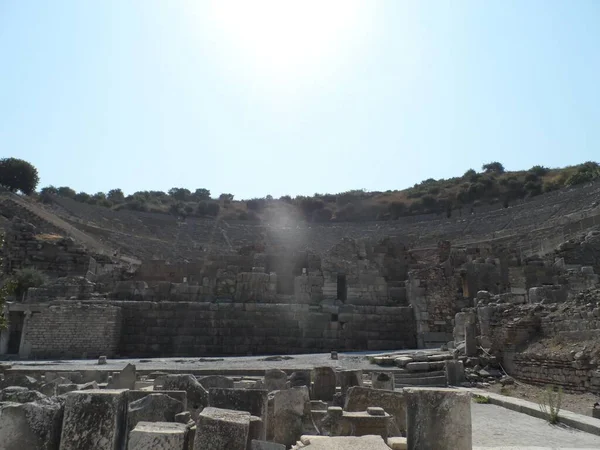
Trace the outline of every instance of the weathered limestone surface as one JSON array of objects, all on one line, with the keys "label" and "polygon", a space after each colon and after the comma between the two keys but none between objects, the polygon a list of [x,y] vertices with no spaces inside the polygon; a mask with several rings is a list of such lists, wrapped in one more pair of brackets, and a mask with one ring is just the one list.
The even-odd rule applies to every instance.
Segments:
[{"label": "weathered limestone surface", "polygon": [[336,375],[334,371],[331,367],[316,367],[313,371],[313,379],[314,383],[312,389],[312,398],[316,400],[330,401],[332,400],[336,390]]},{"label": "weathered limestone surface", "polygon": [[0,401],[8,402],[25,403],[32,402],[45,399],[46,395],[34,390],[30,390],[25,387],[16,386],[12,386],[1,390],[0,393]]},{"label": "weathered limestone surface", "polygon": [[453,360],[446,360],[446,374],[448,385],[453,386],[459,386],[465,379],[465,374],[463,361]]},{"label": "weathered limestone surface", "polygon": [[156,394],[161,394],[166,395],[182,403],[184,411],[188,410],[187,409],[187,391],[169,390],[128,390],[127,393],[127,399],[128,403],[131,403],[141,399],[149,395]]},{"label": "weathered limestone surface", "polygon": [[233,389],[211,388],[209,392],[209,406],[216,408],[220,408],[247,412],[254,416],[260,417],[264,425],[264,434],[260,439],[266,438],[266,430],[268,426],[268,393],[266,390],[250,389]]},{"label": "weathered limestone surface", "polygon": [[394,391],[394,378],[393,374],[384,372],[372,372],[372,385],[373,389],[390,390]]},{"label": "weathered limestone surface", "polygon": [[126,390],[88,390],[86,391],[75,391],[67,394],[62,430],[60,450],[79,450],[84,449],[107,450],[120,450],[125,434]]},{"label": "weathered limestone surface", "polygon": [[185,450],[184,446],[186,441],[187,428],[185,424],[158,422],[139,422],[131,432],[129,436],[127,450]]},{"label": "weathered limestone surface", "polygon": [[359,386],[363,386],[362,374],[362,370],[343,370],[338,372],[342,394],[345,395],[347,391],[350,387]]},{"label": "weathered limestone surface", "polygon": [[257,440],[252,440],[250,450],[286,450],[286,447],[284,445],[272,442]]},{"label": "weathered limestone surface", "polygon": [[304,387],[299,387],[286,390],[276,391],[273,398],[273,422],[272,426],[273,430],[274,442],[286,445],[288,447],[294,444],[302,435],[305,410],[306,404],[310,402],[308,388]]},{"label": "weathered limestone surface", "polygon": [[175,422],[175,415],[184,411],[184,407],[182,403],[164,394],[151,394],[129,404],[127,416],[127,429],[132,430],[140,422]]},{"label": "weathered limestone surface", "polygon": [[136,366],[132,364],[128,364],[119,372],[113,374],[112,381],[108,383],[108,389],[134,389],[135,385],[136,378]]},{"label": "weathered limestone surface", "polygon": [[21,404],[9,402],[0,404],[0,450],[59,450],[63,412],[63,405],[59,400],[43,399],[43,400]]},{"label": "weathered limestone surface", "polygon": [[188,407],[193,410],[198,410],[208,405],[208,392],[198,381],[192,374],[183,374],[181,375],[166,375],[155,380],[155,390],[159,384],[163,390],[182,390],[187,392]]},{"label": "weathered limestone surface", "polygon": [[409,450],[419,450],[423,449],[434,450],[472,450],[471,401],[469,393],[451,389],[427,389],[411,388],[405,389],[407,405],[407,441]]},{"label": "weathered limestone surface", "polygon": [[200,414],[197,420],[197,430],[194,442],[194,450],[246,450],[249,430],[250,417],[250,413],[243,411],[237,411],[210,407],[206,407]]},{"label": "weathered limestone surface", "polygon": [[234,383],[232,379],[224,376],[218,375],[210,375],[202,377],[198,381],[207,391],[211,388],[215,387],[216,388],[234,388]]},{"label": "weathered limestone surface", "polygon": [[306,437],[302,436],[302,442],[308,444],[307,448],[311,450],[391,450],[380,436],[344,437],[311,436]]},{"label": "weathered limestone surface", "polygon": [[268,391],[282,390],[286,388],[287,380],[287,374],[283,370],[277,369],[269,369],[265,371],[264,381],[265,387]]},{"label": "weathered limestone surface", "polygon": [[406,430],[406,396],[404,391],[391,391],[370,389],[365,387],[353,387],[348,390],[344,407],[344,411],[353,412],[366,411],[368,407],[380,407],[393,417],[388,432],[389,436],[401,436]]}]

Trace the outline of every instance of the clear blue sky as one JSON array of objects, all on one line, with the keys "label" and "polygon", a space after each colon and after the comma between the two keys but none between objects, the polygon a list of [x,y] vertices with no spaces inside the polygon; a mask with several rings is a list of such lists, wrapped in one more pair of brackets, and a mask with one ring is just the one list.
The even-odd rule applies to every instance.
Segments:
[{"label": "clear blue sky", "polygon": [[352,189],[383,190],[404,188],[424,179],[452,177],[496,159],[508,169],[526,169],[536,164],[554,167],[598,159],[600,148],[600,0],[436,1],[376,0],[266,1],[136,0],[68,1],[1,0],[0,5],[0,155],[29,159],[39,169],[42,186],[51,184],[93,193],[119,187],[129,194],[137,190],[167,190],[172,187],[207,188],[215,195],[226,191],[240,198],[338,192]]}]

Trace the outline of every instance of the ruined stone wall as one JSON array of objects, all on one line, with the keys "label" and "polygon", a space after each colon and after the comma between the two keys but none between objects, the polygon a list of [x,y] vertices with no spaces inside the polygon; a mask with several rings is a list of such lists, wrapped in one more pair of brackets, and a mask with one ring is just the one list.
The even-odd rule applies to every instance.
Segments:
[{"label": "ruined stone wall", "polygon": [[116,306],[96,304],[79,304],[73,303],[49,305],[33,312],[28,318],[26,314],[23,340],[24,344],[24,354],[31,358],[96,358],[101,355],[112,356],[117,354],[122,325],[121,320],[121,308]]},{"label": "ruined stone wall", "polygon": [[121,356],[142,357],[220,355],[279,354],[342,351],[386,350],[416,347],[414,318],[412,308],[405,307],[341,306],[318,307],[298,304],[223,303],[125,302],[110,302],[121,307],[123,311],[123,322],[120,347]]},{"label": "ruined stone wall", "polygon": [[513,305],[507,304],[487,305],[477,309],[481,336],[479,341],[494,353],[501,355],[505,369],[512,377],[536,384],[552,384],[571,391],[590,391],[600,393],[600,347],[597,343],[597,337],[600,333],[600,307],[597,302],[598,296],[585,294],[581,299],[560,304],[541,304]]},{"label": "ruined stone wall", "polygon": [[508,354],[505,359],[511,361],[506,364],[510,375],[518,379],[529,383],[536,384],[560,386],[567,391],[592,392],[600,394],[600,372],[595,365],[590,365],[589,361],[575,359],[575,355],[566,354],[558,355],[539,355],[528,353],[524,354]]},{"label": "ruined stone wall", "polygon": [[429,268],[410,271],[407,287],[409,301],[415,312],[419,348],[430,346],[438,346],[443,343],[447,343],[453,339],[453,322],[455,314],[469,304],[469,299],[463,296],[459,280],[455,274],[446,275],[444,268],[440,267]]},{"label": "ruined stone wall", "polygon": [[2,250],[4,260],[3,267],[5,273],[10,273],[23,268],[34,268],[52,276],[87,276],[93,260],[83,247],[75,243],[74,239],[49,236],[40,236],[37,228],[30,224],[17,219],[12,222],[10,228],[5,235],[4,244]]}]

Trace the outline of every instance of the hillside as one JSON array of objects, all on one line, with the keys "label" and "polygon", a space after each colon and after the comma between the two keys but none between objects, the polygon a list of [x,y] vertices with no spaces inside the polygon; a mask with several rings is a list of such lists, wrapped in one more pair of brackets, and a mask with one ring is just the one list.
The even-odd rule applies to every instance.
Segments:
[{"label": "hillside", "polygon": [[479,173],[472,169],[457,177],[437,180],[428,179],[408,189],[382,192],[369,192],[357,190],[333,194],[316,194],[312,196],[282,197],[275,199],[270,196],[245,200],[235,200],[232,194],[222,194],[217,198],[212,198],[209,190],[202,188],[191,191],[185,188],[173,188],[167,193],[159,191],[142,191],[126,196],[118,189],[92,195],[82,192],[78,193],[69,187],[47,187],[40,190],[39,198],[42,202],[53,203],[57,197],[70,199],[82,203],[101,206],[114,211],[128,210],[142,212],[169,214],[181,217],[203,217],[231,220],[269,221],[274,216],[284,216],[313,223],[395,220],[404,217],[426,214],[438,214],[450,217],[459,210],[498,205],[507,207],[539,195],[593,181],[600,176],[600,165],[591,161],[580,165],[556,169],[535,166],[525,171],[506,172],[500,163],[494,162],[484,165]]},{"label": "hillside", "polygon": [[[110,252],[117,248],[122,257],[176,261],[200,259],[215,253],[223,255],[238,253],[242,248],[267,246],[274,249],[327,251],[343,237],[381,239],[387,236],[397,237],[411,248],[426,251],[445,238],[455,243],[491,242],[509,247],[522,255],[549,252],[560,243],[599,224],[600,183],[595,182],[598,168],[593,162],[564,169],[535,168],[520,172],[504,172],[498,168],[480,173],[469,172],[460,177],[448,180],[428,180],[404,191],[370,192],[356,191],[342,194],[305,197],[235,201],[229,196],[198,201],[197,205],[212,205],[213,216],[168,210],[186,206],[191,210],[194,200],[174,200],[184,195],[207,195],[207,192],[147,193],[147,208],[129,208],[130,196],[108,205],[108,198],[116,198],[113,191],[102,205],[72,197],[72,190],[61,188],[51,192],[46,189],[36,196],[10,196],[21,199],[17,205],[28,220],[44,229],[50,224],[85,244]],[[0,214],[8,218],[22,213],[9,210],[13,202],[0,204]],[[323,211],[333,212],[329,220],[324,220]],[[35,210],[39,220],[29,216]],[[541,186],[540,192],[531,186]]]}]

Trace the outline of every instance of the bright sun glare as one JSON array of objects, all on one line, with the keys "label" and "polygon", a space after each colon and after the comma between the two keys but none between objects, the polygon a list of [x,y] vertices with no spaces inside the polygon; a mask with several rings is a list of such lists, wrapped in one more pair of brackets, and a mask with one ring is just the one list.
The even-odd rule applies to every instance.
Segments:
[{"label": "bright sun glare", "polygon": [[211,5],[214,24],[223,37],[240,55],[247,63],[262,75],[287,78],[291,75],[296,77],[310,75],[319,70],[320,65],[339,54],[352,38],[365,4],[355,0],[305,0],[301,1],[287,0],[214,0]]}]

